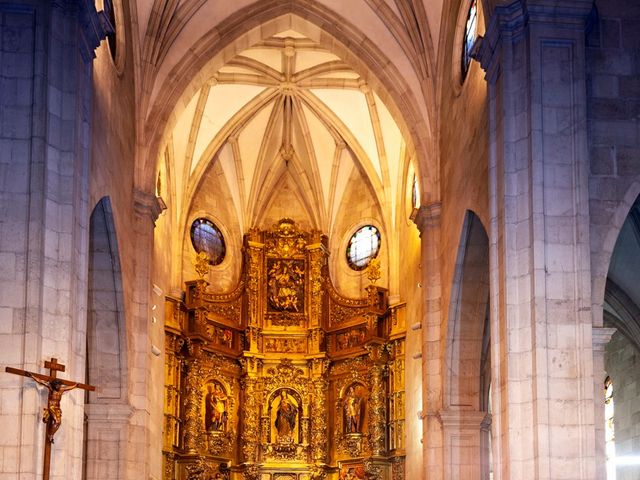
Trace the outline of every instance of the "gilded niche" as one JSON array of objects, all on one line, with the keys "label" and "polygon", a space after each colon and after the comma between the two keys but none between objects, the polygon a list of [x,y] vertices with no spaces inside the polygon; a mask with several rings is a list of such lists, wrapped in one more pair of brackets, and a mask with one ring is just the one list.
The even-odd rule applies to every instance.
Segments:
[{"label": "gilded niche", "polygon": [[401,480],[404,433],[404,324],[397,309],[388,309],[386,288],[369,284],[360,298],[344,298],[332,285],[328,269],[328,239],[318,231],[302,231],[291,219],[283,219],[268,230],[251,229],[244,238],[242,276],[234,290],[222,293],[202,278],[187,282],[184,296],[167,297],[165,327],[165,413],[163,450],[164,480],[361,480],[392,480]]},{"label": "gilded niche", "polygon": [[304,312],[304,290],[305,264],[304,260],[268,259],[267,264],[268,303],[269,311],[284,312],[292,312],[299,313]]},{"label": "gilded niche", "polygon": [[228,397],[224,387],[217,380],[207,384],[207,392],[204,398],[205,410],[205,428],[207,432],[227,432],[228,412]]}]

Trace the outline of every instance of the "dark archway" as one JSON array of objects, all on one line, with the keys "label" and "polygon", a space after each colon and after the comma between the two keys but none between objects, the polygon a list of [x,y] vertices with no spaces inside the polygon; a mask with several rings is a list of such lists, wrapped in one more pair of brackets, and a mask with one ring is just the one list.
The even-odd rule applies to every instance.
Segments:
[{"label": "dark archway", "polygon": [[[612,254],[606,281],[603,314],[605,327],[615,328],[615,332],[606,347],[604,357],[605,373],[613,387],[612,399],[614,404],[613,432],[616,438],[605,447],[609,472],[615,469],[617,479],[638,478],[640,477],[640,399],[637,388],[640,383],[640,197],[638,197],[629,212],[621,229]],[[600,396],[604,405],[604,378],[602,378]]]},{"label": "dark archway", "polygon": [[120,261],[111,205],[107,196],[98,202],[90,218],[89,241],[89,269],[88,282],[86,354],[86,381],[97,386],[97,391],[88,393],[86,398],[85,413],[86,426],[83,471],[85,480],[120,478],[123,473],[122,463],[125,437],[125,428],[131,411],[128,405],[127,390],[127,374],[125,329]]},{"label": "dark archway", "polygon": [[487,232],[474,212],[467,211],[463,225],[458,251],[451,295],[447,330],[446,359],[444,376],[445,382],[444,410],[441,414],[445,439],[445,478],[463,478],[471,480],[486,478],[489,466],[488,455],[488,434],[491,420],[487,410],[491,368],[490,359],[490,337],[488,317],[489,293],[489,248]]}]

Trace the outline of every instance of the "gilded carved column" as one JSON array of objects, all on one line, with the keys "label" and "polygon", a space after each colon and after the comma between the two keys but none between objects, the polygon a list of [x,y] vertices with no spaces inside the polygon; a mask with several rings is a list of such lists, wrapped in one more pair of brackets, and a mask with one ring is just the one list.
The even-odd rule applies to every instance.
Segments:
[{"label": "gilded carved column", "polygon": [[258,422],[259,416],[257,398],[256,400],[257,388],[257,379],[249,377],[245,377],[241,380],[241,384],[244,394],[244,405],[242,419],[242,432],[241,436],[242,448],[242,454],[246,463],[255,463],[258,459],[258,450],[259,428]]},{"label": "gilded carved column", "polygon": [[313,382],[313,395],[311,433],[311,448],[313,461],[317,463],[326,463],[327,459],[327,436],[328,432],[327,421],[328,412],[327,411],[327,400],[328,382],[326,378],[316,378]]},{"label": "gilded carved column", "polygon": [[309,297],[310,301],[309,310],[309,326],[312,328],[317,327],[321,324],[322,286],[322,268],[325,263],[326,253],[326,249],[322,243],[315,243],[317,244],[308,245],[307,249],[309,253],[309,281],[310,293]]},{"label": "gilded carved column", "polygon": [[248,241],[245,248],[248,267],[248,302],[249,310],[248,314],[249,326],[254,327],[259,325],[260,300],[259,289],[259,283],[262,269],[261,262],[264,244],[253,241]]},{"label": "gilded carved column", "polygon": [[201,380],[202,379],[200,362],[197,358],[188,363],[188,370],[186,378],[185,393],[185,435],[184,440],[186,450],[190,453],[196,453],[201,424],[200,426],[200,413],[202,397]]},{"label": "gilded carved column", "polygon": [[384,349],[383,345],[373,345],[369,347],[369,355],[372,361],[370,372],[370,385],[371,391],[369,399],[369,420],[370,440],[372,452],[374,456],[383,456],[386,452],[386,435],[387,415],[386,406],[387,402],[384,378],[385,374],[385,366],[382,358]]}]

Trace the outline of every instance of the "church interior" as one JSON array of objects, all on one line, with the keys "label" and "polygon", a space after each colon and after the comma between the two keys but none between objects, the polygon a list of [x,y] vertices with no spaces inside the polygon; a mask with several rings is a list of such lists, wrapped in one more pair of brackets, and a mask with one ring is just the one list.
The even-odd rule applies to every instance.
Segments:
[{"label": "church interior", "polygon": [[0,480],[127,480],[640,480],[640,2],[613,0],[0,0]]}]

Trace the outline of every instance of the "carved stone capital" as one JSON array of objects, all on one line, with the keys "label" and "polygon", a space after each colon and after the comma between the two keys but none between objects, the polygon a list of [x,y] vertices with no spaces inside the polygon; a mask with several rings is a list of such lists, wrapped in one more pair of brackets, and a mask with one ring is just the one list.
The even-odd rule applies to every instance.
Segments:
[{"label": "carved stone capital", "polygon": [[595,352],[604,352],[606,346],[610,340],[613,335],[617,330],[616,328],[598,327],[592,327],[592,347]]},{"label": "carved stone capital", "polygon": [[595,18],[595,12],[593,0],[570,0],[559,2],[552,0],[516,0],[510,3],[500,5],[495,8],[489,21],[485,35],[478,43],[474,58],[479,61],[486,74],[486,80],[490,83],[494,83],[500,70],[500,44],[502,40],[512,41],[525,34],[528,28],[534,25],[545,29],[545,37],[553,36],[551,29],[557,28],[560,37],[565,37],[567,29],[584,32]]},{"label": "carved stone capital", "polygon": [[487,418],[487,413],[482,411],[460,410],[444,410],[439,412],[438,416],[445,431],[449,429],[456,430],[463,430],[480,431],[483,427]]},{"label": "carved stone capital", "polygon": [[430,204],[421,206],[418,211],[413,220],[420,232],[421,237],[429,228],[433,228],[439,225],[441,216],[442,204],[439,202],[435,202]]},{"label": "carved stone capital", "polygon": [[133,194],[134,210],[139,216],[148,216],[154,225],[159,216],[163,210],[163,203],[159,202],[155,194],[150,194],[137,189],[135,189]]},{"label": "carved stone capital", "polygon": [[80,42],[80,52],[85,63],[91,62],[95,56],[95,50],[100,44],[101,40],[105,39],[108,35],[114,33],[115,26],[112,26],[107,15],[104,11],[96,11],[94,0],[82,0],[73,3],[79,4],[79,22],[81,35]]}]

